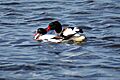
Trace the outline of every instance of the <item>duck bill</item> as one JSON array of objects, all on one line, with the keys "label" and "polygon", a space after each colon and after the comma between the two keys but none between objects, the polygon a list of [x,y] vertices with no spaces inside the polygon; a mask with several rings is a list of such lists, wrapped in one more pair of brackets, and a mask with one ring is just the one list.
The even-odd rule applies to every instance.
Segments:
[{"label": "duck bill", "polygon": [[42,35],[39,33],[35,33],[34,35],[34,39],[37,40],[39,40],[39,37]]}]

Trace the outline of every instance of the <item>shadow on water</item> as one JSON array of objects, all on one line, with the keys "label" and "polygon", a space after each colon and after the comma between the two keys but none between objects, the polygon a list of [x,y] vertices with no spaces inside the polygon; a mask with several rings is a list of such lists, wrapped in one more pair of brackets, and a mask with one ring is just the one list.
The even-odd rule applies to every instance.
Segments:
[{"label": "shadow on water", "polygon": [[113,44],[104,46],[105,48],[109,47],[107,48],[120,48],[120,44]]},{"label": "shadow on water", "polygon": [[41,46],[41,44],[31,44],[29,45],[16,45],[13,47],[32,47],[37,46]]}]

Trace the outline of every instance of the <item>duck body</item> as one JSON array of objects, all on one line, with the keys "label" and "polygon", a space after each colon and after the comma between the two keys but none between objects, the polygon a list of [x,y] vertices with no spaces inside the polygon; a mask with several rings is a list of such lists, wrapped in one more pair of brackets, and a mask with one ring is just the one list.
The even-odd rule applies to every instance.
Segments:
[{"label": "duck body", "polygon": [[77,27],[65,27],[62,31],[60,35],[61,36],[65,39],[64,40],[71,38],[75,36],[78,36],[76,37],[81,36],[80,33],[83,33],[82,29],[81,29]]},{"label": "duck body", "polygon": [[[34,39],[38,41],[51,42],[59,43],[62,42],[67,41],[71,41],[71,40],[75,42],[81,42],[85,40],[86,39],[85,36],[80,34],[81,33],[83,33],[82,29],[81,29],[78,27],[64,27],[62,30],[62,25],[59,23],[61,22],[55,21],[53,22],[52,22],[49,24],[47,28],[39,28],[36,30],[36,34],[34,35]],[[57,35],[53,34],[47,34],[50,30],[54,30]]]},{"label": "duck body", "polygon": [[75,42],[81,42],[85,40],[87,38],[83,35],[78,34],[74,35],[71,39],[72,40]]},{"label": "duck body", "polygon": [[38,32],[34,37],[34,39],[38,41],[49,42],[58,43],[62,42],[62,38],[57,38],[56,35],[50,34],[40,35]]},{"label": "duck body", "polygon": [[58,43],[71,41],[76,42],[81,42],[85,40],[87,38],[85,36],[80,34],[79,31],[81,31],[77,28],[75,27],[73,28],[69,27],[64,29],[63,30],[60,35],[61,36],[57,36],[54,34],[46,34],[42,35],[38,33],[34,36],[34,39],[38,41],[49,42]]},{"label": "duck body", "polygon": [[[83,35],[81,35],[77,34],[68,39],[65,39],[55,35],[50,34],[47,34],[40,36],[36,39],[37,38],[33,38],[38,41],[49,42],[55,43],[59,43],[71,41],[76,42],[82,42],[87,38]],[[77,36],[76,37],[76,35],[77,35]],[[78,35],[79,35],[79,36],[78,37]]]}]

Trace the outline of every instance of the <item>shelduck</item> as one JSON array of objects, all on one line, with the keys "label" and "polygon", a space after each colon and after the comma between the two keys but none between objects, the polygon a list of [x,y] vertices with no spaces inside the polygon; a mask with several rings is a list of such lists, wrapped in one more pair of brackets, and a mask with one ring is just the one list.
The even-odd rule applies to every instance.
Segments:
[{"label": "shelduck", "polygon": [[[77,27],[64,27],[63,30],[61,24],[57,21],[53,21],[55,22],[52,22],[49,24],[47,28],[39,28],[36,30],[36,34],[34,35],[34,39],[38,41],[42,41],[47,42],[45,41],[49,42],[60,43],[60,42],[69,41],[71,40],[75,42],[81,42],[85,40],[87,38],[85,36],[80,33],[83,33],[83,30],[81,28]],[[56,34],[47,34],[48,30],[49,32],[51,30],[55,30]]]}]

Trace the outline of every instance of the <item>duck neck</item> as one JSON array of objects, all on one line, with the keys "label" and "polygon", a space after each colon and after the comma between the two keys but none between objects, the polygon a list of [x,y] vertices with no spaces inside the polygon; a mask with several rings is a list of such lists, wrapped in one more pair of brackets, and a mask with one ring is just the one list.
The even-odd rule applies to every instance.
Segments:
[{"label": "duck neck", "polygon": [[51,26],[48,26],[46,29],[47,32],[51,30]]}]

